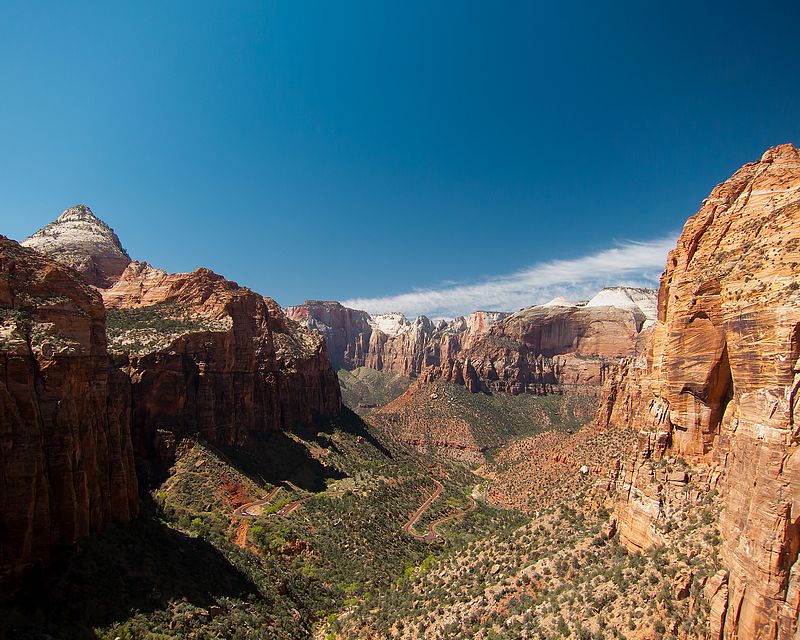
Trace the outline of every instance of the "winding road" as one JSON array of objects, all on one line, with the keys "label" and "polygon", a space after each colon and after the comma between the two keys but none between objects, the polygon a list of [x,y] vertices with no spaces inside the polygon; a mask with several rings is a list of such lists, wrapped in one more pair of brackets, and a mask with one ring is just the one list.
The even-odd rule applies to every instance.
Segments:
[{"label": "winding road", "polygon": [[435,491],[429,496],[411,516],[408,521],[401,530],[417,539],[428,543],[432,543],[442,538],[437,528],[446,522],[463,516],[475,509],[477,505],[476,501],[471,497],[468,498],[470,504],[465,510],[438,519],[428,524],[427,531],[424,535],[416,532],[415,525],[424,512],[436,499],[441,494],[443,487],[439,481],[434,480],[436,487]]},{"label": "winding road", "polygon": [[438,537],[442,537],[436,528],[440,525],[446,522],[463,516],[475,509],[477,506],[477,502],[471,497],[469,497],[470,506],[466,509],[460,512],[438,519],[429,525],[429,532]]},{"label": "winding road", "polygon": [[310,498],[302,498],[291,502],[287,504],[278,511],[276,513],[277,516],[286,516],[292,513],[303,503]]},{"label": "winding road", "polygon": [[439,496],[443,489],[442,485],[438,480],[434,480],[436,487],[435,491],[429,496],[411,516],[407,523],[403,526],[401,530],[420,540],[431,542],[436,536],[429,526],[428,532],[422,536],[414,530],[414,526],[424,512],[433,502]]},{"label": "winding road", "polygon": [[251,509],[262,506],[273,499],[281,489],[281,487],[277,486],[268,493],[267,495],[260,499],[243,505],[237,508],[233,513],[233,517],[257,517],[261,514],[251,512]]}]

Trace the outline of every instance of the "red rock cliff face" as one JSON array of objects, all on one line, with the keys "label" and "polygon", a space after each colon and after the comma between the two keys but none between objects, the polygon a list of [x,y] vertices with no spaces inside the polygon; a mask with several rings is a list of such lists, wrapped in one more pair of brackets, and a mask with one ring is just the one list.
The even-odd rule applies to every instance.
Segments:
[{"label": "red rock cliff face", "polygon": [[288,318],[318,331],[325,340],[333,367],[337,370],[342,369],[351,370],[365,365],[366,357],[369,350],[372,331],[369,314],[365,312],[347,308],[337,302],[307,300],[303,305],[288,307],[284,310]]},{"label": "red rock cliff face", "polygon": [[706,590],[712,601],[711,637],[798,639],[798,613],[800,609],[800,452],[800,411],[797,394],[800,387],[800,156],[792,145],[782,145],[766,152],[760,162],[748,164],[715,189],[684,228],[676,248],[670,253],[659,291],[658,323],[654,328],[647,359],[616,373],[608,382],[598,418],[599,422],[633,426],[641,432],[641,455],[627,469],[627,489],[619,510],[621,536],[631,546],[646,546],[655,540],[652,524],[660,515],[658,490],[639,462],[649,456],[680,455],[708,470],[709,486],[719,488],[723,506],[720,520],[722,561],[728,572],[715,577]]},{"label": "red rock cliff face", "polygon": [[[362,366],[429,381],[441,380],[465,386],[472,391],[491,390],[513,393],[546,393],[559,384],[600,386],[606,365],[636,354],[641,350],[641,332],[648,319],[641,309],[610,306],[547,305],[530,307],[513,314],[479,311],[465,318],[435,323],[422,315],[412,323],[400,314],[374,316],[347,308],[336,302],[307,301],[304,305],[287,308],[289,317],[319,331],[327,340],[335,366],[350,369]],[[637,290],[636,295],[643,299],[652,299],[652,292]],[[610,290],[612,296],[623,290]]]},{"label": "red rock cliff face", "polygon": [[104,310],[99,295],[83,283],[77,273],[0,236],[0,454],[0,582],[12,584],[32,565],[47,563],[55,549],[73,543],[110,520],[129,521],[138,514],[138,493],[129,423],[129,393],[116,372],[109,373]]},{"label": "red rock cliff face", "polygon": [[175,435],[187,431],[200,432],[213,442],[242,445],[252,433],[313,424],[316,420],[336,416],[340,411],[340,389],[320,335],[289,320],[275,303],[204,268],[189,274],[168,274],[142,263],[132,263],[113,287],[101,293],[111,316],[112,347],[131,380],[134,429],[138,451],[150,457],[168,457]]},{"label": "red rock cliff face", "polygon": [[485,333],[472,336],[462,351],[448,350],[436,375],[458,383],[462,380],[470,389],[487,388],[513,393],[546,393],[553,385],[566,384],[597,386],[601,384],[604,370],[608,364],[636,354],[641,330],[647,318],[639,311],[614,307],[536,306],[518,311],[490,327]]}]

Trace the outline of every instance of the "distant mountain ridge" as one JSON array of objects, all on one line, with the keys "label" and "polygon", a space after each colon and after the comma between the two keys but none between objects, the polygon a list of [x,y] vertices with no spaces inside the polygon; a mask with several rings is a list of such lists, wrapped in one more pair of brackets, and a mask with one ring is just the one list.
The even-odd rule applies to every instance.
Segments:
[{"label": "distant mountain ridge", "polygon": [[560,383],[600,385],[602,368],[609,362],[636,354],[640,333],[655,322],[656,292],[649,289],[614,287],[603,290],[587,302],[572,303],[561,299],[523,309],[517,312],[477,311],[469,316],[435,322],[423,315],[411,321],[400,313],[371,315],[366,312],[347,308],[335,301],[307,301],[302,305],[285,308],[289,317],[319,332],[325,337],[334,367],[349,370],[363,366],[409,377],[448,381],[466,386],[472,391],[490,390],[517,393],[544,393]]}]

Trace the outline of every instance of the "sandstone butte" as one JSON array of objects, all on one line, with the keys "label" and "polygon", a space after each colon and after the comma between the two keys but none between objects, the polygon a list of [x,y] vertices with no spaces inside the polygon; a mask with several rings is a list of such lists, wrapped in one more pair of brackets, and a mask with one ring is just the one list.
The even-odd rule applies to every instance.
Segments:
[{"label": "sandstone butte", "polygon": [[797,401],[800,378],[800,158],[797,149],[788,144],[769,149],[758,162],[745,165],[728,180],[717,186],[684,228],[676,247],[669,255],[658,295],[658,317],[642,356],[631,360],[608,378],[597,419],[601,427],[633,425],[639,432],[640,453],[623,471],[621,498],[616,509],[621,539],[628,547],[643,549],[662,542],[654,525],[661,516],[668,483],[659,483],[645,463],[649,458],[680,457],[694,464],[707,479],[707,490],[718,490],[722,503],[720,518],[722,572],[708,581],[704,590],[712,605],[711,638],[796,640],[800,607],[800,452],[800,408]]},{"label": "sandstone butte", "polygon": [[[59,233],[37,248],[51,258],[3,238],[0,247],[0,348],[2,408],[0,431],[0,582],[14,583],[32,565],[47,564],[54,550],[74,542],[110,519],[131,520],[138,511],[137,480],[146,487],[171,464],[181,437],[197,434],[219,444],[243,445],[253,433],[308,426],[341,413],[340,389],[321,335],[288,319],[277,303],[203,268],[189,274],[170,274],[128,259],[111,287],[97,289],[96,271],[74,272],[72,265],[106,264],[93,255],[76,256],[74,247],[95,250],[111,230],[82,205],[66,211],[53,225],[71,224],[79,214],[81,232]],[[70,250],[66,251],[56,240],[66,237]]]},{"label": "sandstone butte", "polygon": [[76,272],[0,236],[0,458],[0,583],[16,583],[33,564],[47,564],[53,549],[72,544],[112,519],[129,522],[138,513],[138,493],[130,426],[130,397],[123,373],[109,368],[106,346],[105,313],[99,293],[84,284]]},{"label": "sandstone butte", "polygon": [[423,315],[411,322],[400,314],[372,316],[365,312],[347,308],[336,302],[308,301],[302,305],[286,308],[289,317],[317,330],[327,339],[334,367],[350,369],[363,366],[428,381],[445,381],[465,386],[471,391],[496,391],[512,393],[548,393],[555,385],[564,384],[599,387],[606,367],[626,357],[635,356],[642,347],[642,330],[654,321],[655,293],[647,290],[617,288],[606,290],[584,305],[557,302],[525,308],[515,313],[478,311],[466,317],[435,323]]}]

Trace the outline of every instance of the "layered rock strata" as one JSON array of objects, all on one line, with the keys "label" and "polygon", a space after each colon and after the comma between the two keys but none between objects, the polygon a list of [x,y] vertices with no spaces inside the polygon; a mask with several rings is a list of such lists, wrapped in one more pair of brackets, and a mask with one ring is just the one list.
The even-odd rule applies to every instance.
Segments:
[{"label": "layered rock strata", "polygon": [[441,380],[465,386],[473,392],[490,390],[513,393],[547,393],[560,384],[600,386],[606,365],[636,355],[641,349],[641,331],[654,321],[655,293],[644,289],[615,288],[605,290],[587,303],[579,305],[562,301],[526,308],[512,314],[481,311],[447,322],[435,323],[423,315],[411,322],[399,313],[374,316],[344,307],[338,303],[310,301],[286,310],[290,317],[318,330],[325,336],[337,365],[347,369],[361,366],[429,381]]},{"label": "layered rock strata", "polygon": [[711,638],[797,638],[800,607],[800,475],[798,390],[800,386],[800,154],[791,144],[767,150],[760,161],[746,165],[712,191],[697,214],[687,221],[676,248],[670,253],[659,291],[658,318],[646,356],[609,376],[598,418],[601,425],[634,426],[640,433],[640,453],[625,469],[623,496],[618,508],[621,539],[630,547],[644,548],[660,542],[655,525],[665,517],[665,492],[671,483],[656,478],[649,460],[670,457],[688,461],[704,476],[707,489],[720,491],[722,508],[719,518],[723,571],[704,587],[712,605]]},{"label": "layered rock strata", "polygon": [[130,428],[130,391],[126,379],[110,369],[106,347],[105,312],[99,294],[84,284],[76,272],[0,236],[0,470],[0,582],[13,585],[31,566],[47,564],[53,553],[96,530],[109,520],[129,521],[138,514],[138,493]]},{"label": "layered rock strata", "polygon": [[134,261],[114,286],[101,292],[110,316],[109,331],[117,363],[130,377],[137,450],[149,457],[163,456],[164,439],[186,431],[197,432],[212,442],[230,445],[243,445],[251,433],[307,426],[340,412],[340,390],[321,335],[286,318],[278,304],[204,268],[188,274],[171,274]]}]

